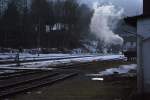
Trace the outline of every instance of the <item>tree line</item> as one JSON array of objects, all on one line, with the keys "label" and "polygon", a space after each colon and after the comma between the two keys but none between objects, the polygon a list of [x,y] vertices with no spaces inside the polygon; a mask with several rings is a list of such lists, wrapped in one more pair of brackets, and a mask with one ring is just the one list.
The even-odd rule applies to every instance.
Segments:
[{"label": "tree line", "polygon": [[76,48],[82,46],[81,40],[89,33],[89,28],[90,22],[93,12],[90,8],[83,4],[78,4],[77,0],[8,0],[7,6],[3,7],[0,8],[1,13],[0,20],[0,47],[19,48],[70,48],[68,49]]}]

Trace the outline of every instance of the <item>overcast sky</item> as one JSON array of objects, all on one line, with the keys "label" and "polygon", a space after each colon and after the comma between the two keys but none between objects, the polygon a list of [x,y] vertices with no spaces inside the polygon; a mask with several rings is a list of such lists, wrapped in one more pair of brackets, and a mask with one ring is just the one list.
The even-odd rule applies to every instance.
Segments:
[{"label": "overcast sky", "polygon": [[81,2],[79,3],[84,3],[90,6],[91,8],[95,2],[100,2],[102,4],[103,3],[107,4],[105,3],[109,3],[108,2],[113,4],[119,7],[124,9],[125,13],[124,11],[124,15],[128,16],[132,16],[141,14],[143,11],[143,0],[78,0]]}]

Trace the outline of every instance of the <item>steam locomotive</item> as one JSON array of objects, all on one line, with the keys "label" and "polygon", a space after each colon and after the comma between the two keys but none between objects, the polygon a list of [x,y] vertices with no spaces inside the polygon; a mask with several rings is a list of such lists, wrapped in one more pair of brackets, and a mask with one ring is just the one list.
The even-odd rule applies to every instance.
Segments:
[{"label": "steam locomotive", "polygon": [[128,51],[123,51],[124,56],[128,58],[126,59],[129,61],[135,61],[137,57],[137,51],[135,50],[126,50]]}]

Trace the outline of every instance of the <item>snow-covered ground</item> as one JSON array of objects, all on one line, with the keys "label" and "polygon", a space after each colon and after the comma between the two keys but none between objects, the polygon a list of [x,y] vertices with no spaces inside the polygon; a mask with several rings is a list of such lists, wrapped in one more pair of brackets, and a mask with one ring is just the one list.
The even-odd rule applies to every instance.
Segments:
[{"label": "snow-covered ground", "polygon": [[[20,60],[30,60],[45,59],[50,59],[59,58],[74,57],[88,56],[92,56],[94,55],[86,54],[87,55],[83,54],[38,54],[40,55],[36,54],[24,53],[20,53],[19,56]],[[0,53],[0,61],[9,61],[7,60],[11,61],[12,60],[13,61],[16,57],[17,54],[15,53]]]},{"label": "snow-covered ground", "polygon": [[[18,67],[16,67],[16,64],[4,64],[0,65],[0,69],[10,69],[14,68],[12,69],[19,68],[27,68],[31,69],[34,68],[32,69],[39,68],[45,68],[58,66],[65,65],[80,63],[89,62],[97,61],[114,60],[118,60],[122,59],[122,60],[126,58],[122,55],[107,55],[103,56],[105,55],[91,54],[79,54],[81,55],[77,54],[40,54],[40,56],[28,54],[20,54],[20,58],[23,59],[25,58],[36,59],[34,58],[39,59],[45,59],[49,58],[50,60],[34,62],[32,62],[20,63],[22,64]],[[0,58],[7,61],[8,60],[13,59],[14,55],[5,54],[5,57],[4,54],[0,54]],[[53,60],[50,58],[63,58],[58,60]],[[66,58],[67,58],[68,57],[77,57],[75,58],[63,59]]]},{"label": "snow-covered ground", "polygon": [[119,74],[123,74],[127,73],[131,70],[136,70],[137,66],[136,64],[132,64],[128,65],[122,65],[117,68],[113,68],[107,69],[106,70],[99,73],[101,76],[110,75],[114,74],[116,72]]},{"label": "snow-covered ground", "polygon": [[119,74],[125,74],[130,72],[128,71],[135,70],[136,70],[137,66],[137,64],[130,64],[128,65],[120,65],[119,67],[107,69],[98,73],[99,74],[89,74],[86,76],[105,76],[112,75],[117,72]]},{"label": "snow-covered ground", "polygon": [[[94,55],[83,55],[85,56],[78,55],[70,56],[68,53],[68,56],[64,56],[67,58],[68,57],[76,57],[78,58],[63,59],[63,58],[65,57],[61,57],[62,59],[56,60],[51,60],[51,59],[47,61],[32,62],[22,63],[21,64],[22,66],[27,67],[40,67],[55,66],[65,64],[79,63],[88,62],[96,61],[111,60],[117,60],[126,58],[122,55],[108,55],[104,56]],[[2,64],[4,65],[0,65],[1,67],[14,66],[17,64]],[[55,58],[59,58],[60,56],[55,56]],[[49,56],[45,57],[42,59],[46,58],[45,59]],[[51,56],[48,57],[51,58]]]},{"label": "snow-covered ground", "polygon": [[137,75],[136,72],[137,68],[137,64],[131,64],[127,65],[121,65],[118,67],[114,68],[110,68],[100,72],[97,74],[89,74],[85,75],[88,76],[92,79],[90,80],[97,81],[104,81],[105,80],[104,76],[109,76],[113,75],[117,73],[117,75],[121,75],[119,76],[123,75],[127,75],[127,77],[135,77]]}]

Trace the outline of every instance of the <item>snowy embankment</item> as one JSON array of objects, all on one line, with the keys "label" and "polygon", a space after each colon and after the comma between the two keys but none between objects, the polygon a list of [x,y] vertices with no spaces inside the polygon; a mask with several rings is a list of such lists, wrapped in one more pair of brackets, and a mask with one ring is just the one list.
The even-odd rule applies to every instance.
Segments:
[{"label": "snowy embankment", "polygon": [[[22,64],[18,67],[14,67],[17,65],[15,64],[6,64],[0,65],[0,69],[13,69],[17,68],[22,69],[20,68],[24,69],[28,68],[31,69],[40,68],[38,69],[43,68],[41,69],[45,68],[58,66],[65,65],[75,64],[88,62],[99,61],[115,60],[123,60],[126,58],[122,55],[98,55],[86,54],[83,55],[79,54],[81,55],[73,54],[75,55],[69,54],[49,54],[45,55],[39,54],[41,55],[37,57],[37,55],[35,56],[34,54],[33,56],[29,55],[21,54],[23,55],[19,57],[22,59],[26,58],[26,59],[30,57],[30,59],[35,59],[36,56],[37,58],[38,59],[43,58],[41,59],[54,58],[61,58],[63,59],[55,60],[48,60],[44,61],[32,62],[20,63]],[[10,56],[11,55],[0,56],[1,58],[1,59],[5,60],[9,58],[9,59],[13,59]],[[66,57],[77,57],[75,58],[65,59],[63,58],[68,58]],[[5,57],[5,59],[3,58]]]}]

